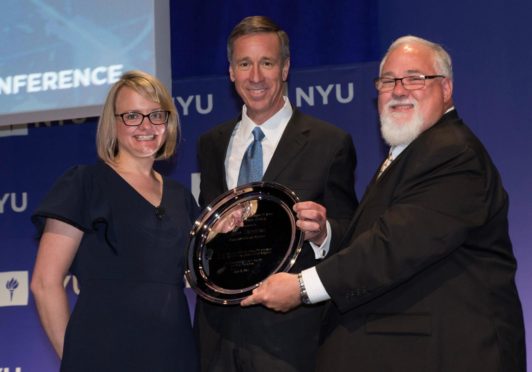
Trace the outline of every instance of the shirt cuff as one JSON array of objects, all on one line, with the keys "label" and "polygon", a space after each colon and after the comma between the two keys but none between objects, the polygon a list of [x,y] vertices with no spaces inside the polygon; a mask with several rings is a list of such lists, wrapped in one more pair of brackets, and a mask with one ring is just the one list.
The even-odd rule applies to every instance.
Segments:
[{"label": "shirt cuff", "polygon": [[324,287],[316,271],[315,266],[310,268],[302,271],[301,274],[306,291],[309,299],[312,304],[328,300],[331,298]]},{"label": "shirt cuff", "polygon": [[331,236],[331,229],[329,221],[327,219],[326,224],[326,228],[327,234],[325,238],[325,239],[320,246],[314,243],[309,241],[310,244],[313,250],[315,255],[315,259],[319,260],[325,258],[328,253],[330,248]]}]

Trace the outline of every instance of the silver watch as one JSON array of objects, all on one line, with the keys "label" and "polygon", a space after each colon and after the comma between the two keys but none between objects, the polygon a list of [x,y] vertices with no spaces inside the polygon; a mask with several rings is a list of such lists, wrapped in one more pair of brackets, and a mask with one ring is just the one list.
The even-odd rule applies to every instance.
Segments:
[{"label": "silver watch", "polygon": [[305,304],[311,304],[311,301],[310,301],[303,279],[301,271],[297,276],[298,278],[300,290],[300,298],[302,303]]}]

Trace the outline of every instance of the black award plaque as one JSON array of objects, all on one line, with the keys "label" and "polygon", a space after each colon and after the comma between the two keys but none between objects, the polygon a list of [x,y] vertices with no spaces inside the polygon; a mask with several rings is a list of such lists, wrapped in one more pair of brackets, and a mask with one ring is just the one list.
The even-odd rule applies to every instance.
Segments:
[{"label": "black award plaque", "polygon": [[292,208],[299,199],[291,190],[279,184],[264,182],[255,182],[230,190],[213,201],[201,214],[194,224],[186,251],[185,275],[189,283],[199,296],[212,302],[225,305],[236,304],[249,295],[262,281],[272,274],[283,271],[288,271],[293,265],[301,249],[303,242],[303,234],[296,226],[296,215]]}]

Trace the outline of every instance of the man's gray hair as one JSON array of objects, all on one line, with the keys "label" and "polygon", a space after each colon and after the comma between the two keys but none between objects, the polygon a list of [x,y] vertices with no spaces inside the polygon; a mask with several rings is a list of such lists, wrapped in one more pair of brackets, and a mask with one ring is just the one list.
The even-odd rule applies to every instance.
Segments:
[{"label": "man's gray hair", "polygon": [[421,44],[427,46],[433,51],[435,67],[436,73],[446,76],[451,82],[453,78],[452,65],[452,61],[450,56],[447,52],[441,45],[416,36],[408,35],[397,39],[391,44],[381,62],[379,72],[382,75],[382,69],[386,61],[389,54],[398,47],[405,44]]}]

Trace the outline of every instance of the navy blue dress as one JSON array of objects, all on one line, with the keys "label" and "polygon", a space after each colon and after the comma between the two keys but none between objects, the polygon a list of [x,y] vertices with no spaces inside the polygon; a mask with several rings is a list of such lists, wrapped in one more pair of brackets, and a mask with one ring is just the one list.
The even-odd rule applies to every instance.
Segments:
[{"label": "navy blue dress", "polygon": [[186,298],[183,292],[184,249],[192,223],[197,214],[197,206],[190,192],[173,180],[164,177],[161,207],[157,209],[145,199],[111,168],[102,162],[89,166],[76,166],[65,173],[57,182],[31,218],[41,233],[47,217],[64,221],[85,232],[70,271],[77,276],[80,284],[80,293],[67,327],[61,371],[195,371],[197,367],[196,343],[193,336]]}]

